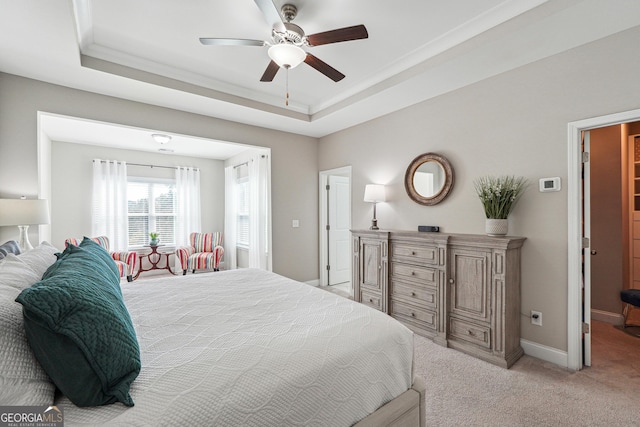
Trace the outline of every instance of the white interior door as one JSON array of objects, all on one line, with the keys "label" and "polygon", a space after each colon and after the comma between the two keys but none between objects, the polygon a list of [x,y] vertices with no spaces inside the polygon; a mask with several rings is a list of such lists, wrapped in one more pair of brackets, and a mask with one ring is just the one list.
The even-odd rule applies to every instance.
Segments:
[{"label": "white interior door", "polygon": [[[590,164],[587,157],[586,161],[583,161],[583,236],[587,241],[591,242],[591,200],[590,177]],[[582,311],[584,324],[591,325],[590,317],[591,311],[591,248],[583,248],[583,304]],[[591,366],[591,332],[586,332],[582,334],[583,346],[583,362],[584,366]],[[590,131],[583,131],[583,151],[588,157],[590,154]]]},{"label": "white interior door", "polygon": [[342,283],[349,282],[351,278],[350,235],[350,177],[330,175],[329,180],[328,203],[328,223],[329,227],[328,234],[329,262],[329,285],[334,285]]}]

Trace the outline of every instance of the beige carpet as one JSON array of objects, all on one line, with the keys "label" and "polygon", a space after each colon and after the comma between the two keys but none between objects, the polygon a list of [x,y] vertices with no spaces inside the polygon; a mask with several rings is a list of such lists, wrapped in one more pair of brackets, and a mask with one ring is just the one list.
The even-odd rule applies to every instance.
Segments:
[{"label": "beige carpet", "polygon": [[573,373],[557,366],[529,356],[524,356],[509,370],[497,367],[454,350],[441,347],[424,338],[416,336],[415,341],[416,374],[426,380],[426,426],[640,426],[640,372],[637,368],[640,360],[640,352],[636,351],[621,357],[631,360],[629,369],[624,370],[605,364],[598,365],[595,351],[600,351],[594,343],[594,362],[592,367]]}]

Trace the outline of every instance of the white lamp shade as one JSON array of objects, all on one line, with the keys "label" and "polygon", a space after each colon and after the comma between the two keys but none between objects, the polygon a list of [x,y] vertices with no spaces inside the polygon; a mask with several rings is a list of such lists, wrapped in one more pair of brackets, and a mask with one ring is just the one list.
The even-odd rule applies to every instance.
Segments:
[{"label": "white lamp shade", "polygon": [[364,201],[367,202],[371,202],[375,203],[379,202],[383,202],[386,200],[385,193],[385,186],[377,184],[369,184],[365,186]]},{"label": "white lamp shade", "polygon": [[306,52],[301,48],[292,44],[277,44],[270,47],[268,51],[269,57],[281,67],[288,68],[294,68],[302,62],[303,62],[306,57]]},{"label": "white lamp shade", "polygon": [[48,224],[50,220],[49,217],[49,209],[47,200],[39,199],[30,200],[26,199],[0,199],[0,226],[23,225],[33,225]]}]

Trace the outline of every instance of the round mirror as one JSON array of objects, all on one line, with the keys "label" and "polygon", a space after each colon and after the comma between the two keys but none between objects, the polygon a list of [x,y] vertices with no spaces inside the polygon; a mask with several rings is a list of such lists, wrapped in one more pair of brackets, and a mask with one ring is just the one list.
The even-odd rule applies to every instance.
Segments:
[{"label": "round mirror", "polygon": [[426,153],[417,157],[412,161],[407,169],[405,176],[405,188],[410,198],[416,202],[423,205],[434,205],[440,203],[449,193],[453,187],[454,177],[453,170],[448,160],[444,157],[434,153]]}]

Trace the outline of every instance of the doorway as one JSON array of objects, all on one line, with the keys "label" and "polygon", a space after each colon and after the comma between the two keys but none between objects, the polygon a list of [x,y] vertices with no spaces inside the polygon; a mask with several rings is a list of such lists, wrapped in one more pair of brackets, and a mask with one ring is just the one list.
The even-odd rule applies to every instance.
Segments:
[{"label": "doorway", "polygon": [[591,332],[589,328],[591,322],[592,296],[592,262],[597,254],[597,248],[591,248],[592,230],[590,213],[591,181],[589,154],[590,144],[590,130],[640,121],[640,109],[627,112],[569,123],[568,128],[569,137],[568,166],[568,311],[568,337],[567,368],[578,370],[591,365]]},{"label": "doorway", "polygon": [[320,228],[319,232],[320,250],[320,286],[333,286],[338,287],[352,295],[351,276],[351,239],[350,235],[351,221],[351,166],[347,166],[320,172],[319,181],[319,206]]},{"label": "doorway", "polygon": [[[618,325],[622,324],[620,297],[620,290],[629,287],[629,183],[628,134],[629,124],[618,124],[610,126],[596,128],[583,132],[583,151],[589,155],[584,164],[584,192],[583,211],[585,226],[589,231],[589,243],[585,250],[585,272],[589,272],[589,292],[585,292],[584,308],[590,329],[588,337],[597,341],[596,333],[602,335],[606,329],[594,327],[597,321]],[[589,345],[584,345],[583,364],[591,367],[593,354]],[[596,360],[601,361],[601,355],[595,354]]]}]

